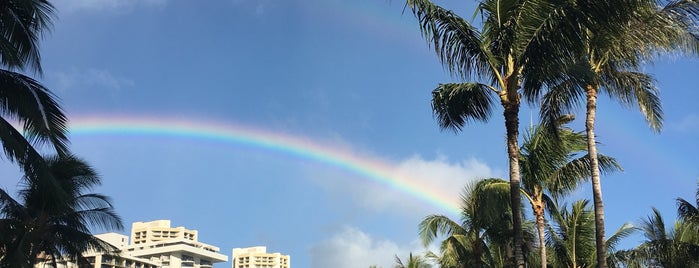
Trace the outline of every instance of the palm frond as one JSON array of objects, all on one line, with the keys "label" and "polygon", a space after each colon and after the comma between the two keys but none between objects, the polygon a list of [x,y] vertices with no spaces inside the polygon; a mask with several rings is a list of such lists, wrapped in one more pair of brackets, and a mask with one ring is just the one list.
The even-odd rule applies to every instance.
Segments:
[{"label": "palm frond", "polygon": [[0,29],[0,62],[9,68],[30,69],[41,73],[40,56],[40,52],[38,44],[43,32],[50,28],[55,10],[53,6],[46,0],[34,0],[30,1],[20,0],[6,0],[0,2],[0,24],[4,25]]},{"label": "palm frond", "polygon": [[418,20],[420,24],[420,29],[425,39],[431,43],[445,68],[453,74],[465,79],[473,77],[487,77],[493,80],[499,75],[493,72],[497,71],[491,67],[491,57],[486,49],[486,45],[482,43],[480,34],[476,28],[453,12],[436,5],[428,0],[407,0],[406,4],[411,10]]},{"label": "palm frond", "polygon": [[629,223],[625,223],[615,232],[606,240],[607,252],[610,253],[616,252],[616,247],[620,242],[623,239],[631,235],[638,230],[633,224]]},{"label": "palm frond", "polygon": [[640,228],[644,235],[648,240],[655,241],[666,240],[667,236],[666,227],[664,221],[660,212],[656,208],[652,208],[653,213],[645,219],[643,219]]},{"label": "palm frond", "polygon": [[447,217],[443,215],[429,215],[420,222],[419,226],[419,230],[420,236],[422,241],[425,246],[429,245],[436,238],[440,235],[444,235],[449,236],[457,234],[463,235],[468,232],[460,225]]},{"label": "palm frond", "polygon": [[613,68],[609,68],[602,73],[604,88],[611,97],[617,99],[623,104],[629,106],[638,106],[640,111],[645,117],[652,130],[659,131],[662,127],[663,113],[655,80],[649,75],[644,73],[628,71],[618,71]]},{"label": "palm frond", "polygon": [[0,105],[0,113],[13,119],[17,119],[22,124],[28,139],[32,143],[36,143],[40,144],[49,143],[54,146],[58,154],[66,154],[68,150],[67,146],[68,142],[67,133],[67,118],[51,92],[37,81],[27,76],[17,73],[4,70],[0,70]]},{"label": "palm frond", "polygon": [[432,108],[441,128],[446,129],[450,129],[456,131],[461,130],[464,125],[470,121],[478,121],[487,122],[490,116],[494,102],[494,94],[490,87],[486,85],[478,83],[449,83],[447,84],[440,84],[432,93]]}]

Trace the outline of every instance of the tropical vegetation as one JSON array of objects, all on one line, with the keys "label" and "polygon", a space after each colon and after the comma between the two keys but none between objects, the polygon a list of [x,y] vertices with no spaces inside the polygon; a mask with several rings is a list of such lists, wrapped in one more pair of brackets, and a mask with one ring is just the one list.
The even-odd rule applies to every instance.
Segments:
[{"label": "tropical vegetation", "polygon": [[[108,250],[112,247],[91,235],[91,228],[116,229],[122,228],[121,220],[114,210],[108,196],[89,192],[101,183],[99,176],[86,162],[70,154],[68,147],[67,128],[67,118],[53,93],[39,82],[25,73],[42,74],[39,43],[44,33],[51,27],[55,11],[54,6],[46,0],[0,0],[0,142],[7,159],[19,164],[24,173],[15,196],[0,188],[0,267],[32,267],[39,261],[55,261],[67,256],[85,264],[82,254],[89,249]],[[50,144],[57,155],[44,158],[35,146],[41,146]]]},{"label": "tropical vegetation", "polygon": [[[32,145],[51,144],[59,155],[68,153],[67,124],[67,119],[56,99],[54,94],[36,80],[18,71],[28,71],[42,74],[39,47],[39,42],[43,34],[51,26],[54,8],[47,0],[8,0],[0,2],[0,69],[0,135],[0,139],[4,152],[8,159],[20,163],[25,169],[41,167],[43,158]],[[17,120],[25,133],[21,132],[13,126]]]},{"label": "tropical vegetation", "polygon": [[[600,184],[602,174],[621,169],[615,159],[598,153],[595,126],[599,94],[605,94],[624,105],[637,107],[653,131],[661,131],[663,115],[657,84],[652,75],[643,71],[643,65],[671,52],[689,56],[699,56],[699,0],[614,0],[604,1],[550,0],[478,0],[475,19],[469,20],[428,0],[406,0],[406,6],[417,19],[422,34],[456,82],[438,84],[432,91],[431,107],[440,127],[458,132],[474,121],[488,122],[498,103],[502,107],[508,164],[508,180],[489,178],[466,185],[461,198],[460,219],[454,220],[444,215],[429,215],[419,223],[419,234],[425,246],[438,243],[439,251],[418,255],[409,254],[405,261],[395,256],[396,268],[457,267],[699,267],[699,184],[694,202],[677,198],[677,220],[668,225],[657,208],[637,225],[625,224],[610,236],[605,233],[604,206]],[[40,77],[42,72],[39,42],[53,22],[55,9],[48,0],[0,0],[0,142],[7,159],[18,164],[24,173],[15,196],[0,188],[0,267],[31,267],[42,261],[55,262],[65,257],[87,264],[82,255],[87,250],[111,251],[111,246],[91,235],[91,229],[121,229],[122,224],[108,196],[92,192],[101,182],[100,176],[85,161],[71,154],[68,147],[67,118],[53,93],[28,73]],[[542,124],[520,136],[519,113],[523,100],[538,109]],[[585,132],[576,132],[566,126],[573,118],[566,114],[585,104]],[[589,179],[592,185],[592,209],[588,199],[568,200],[581,183]],[[634,232],[640,232],[645,240],[636,247],[618,250],[620,241]],[[44,145],[50,145],[56,156],[43,157],[39,152]],[[524,212],[523,198],[531,207],[531,220]]]},{"label": "tropical vegetation", "polygon": [[541,115],[544,121],[551,122],[578,105],[583,98],[586,103],[586,136],[589,159],[588,168],[593,190],[597,263],[599,267],[606,267],[606,255],[603,206],[600,182],[600,163],[597,152],[594,128],[598,92],[602,90],[627,105],[638,105],[653,129],[660,129],[662,112],[654,81],[651,76],[639,71],[642,63],[652,60],[659,53],[678,51],[695,55],[699,50],[699,32],[695,24],[699,16],[699,4],[695,1],[672,1],[661,7],[657,1],[631,0],[609,1],[552,1],[484,0],[476,2],[482,25],[478,28],[453,12],[439,6],[428,0],[406,0],[406,4],[417,18],[421,32],[434,48],[441,62],[452,75],[467,82],[441,84],[433,91],[432,106],[440,127],[458,130],[471,121],[488,121],[494,101],[499,100],[504,110],[509,171],[514,247],[514,265],[524,267],[522,227],[522,214],[520,208],[520,168],[518,140],[520,99],[524,97],[531,104],[541,104]]},{"label": "tropical vegetation", "polygon": [[[510,213],[506,181],[499,179],[485,179],[466,186],[461,201],[461,221],[455,221],[444,215],[428,215],[419,225],[419,233],[426,245],[438,242],[440,252],[427,252],[424,257],[438,267],[513,267],[507,257],[512,251],[511,224],[502,220],[510,215],[499,215],[494,212],[498,210]],[[638,224],[627,223],[621,226],[604,241],[607,247],[604,254],[606,263],[611,267],[664,267],[699,267],[699,232],[694,224],[684,220],[680,209],[677,222],[668,226],[658,210],[653,207],[651,216],[640,220]],[[555,200],[546,204],[551,206],[546,224],[546,240],[547,256],[546,267],[557,268],[587,268],[598,267],[595,236],[594,213],[589,200],[575,200],[571,205],[560,204]],[[526,248],[534,249],[538,244],[534,223],[525,219],[525,236]],[[618,249],[623,240],[635,233],[641,233],[645,239],[640,245],[627,249]],[[528,254],[527,264],[532,267],[542,265],[541,259],[533,251]]]},{"label": "tropical vegetation", "polygon": [[642,64],[652,60],[658,53],[668,53],[677,51],[691,55],[699,53],[699,42],[694,20],[699,16],[699,4],[692,0],[685,0],[667,2],[663,7],[657,1],[621,1],[617,3],[619,15],[605,20],[598,24],[591,24],[580,33],[584,36],[584,50],[571,64],[568,72],[560,74],[566,77],[558,84],[549,88],[543,99],[541,110],[542,117],[551,120],[557,118],[561,112],[568,112],[579,103],[584,102],[586,109],[585,125],[587,137],[587,149],[590,154],[590,168],[595,214],[596,244],[598,252],[597,261],[605,268],[605,237],[604,216],[600,177],[600,164],[597,157],[597,148],[595,138],[595,120],[597,113],[597,98],[600,93],[604,93],[627,106],[637,106],[653,130],[659,131],[662,126],[662,110],[655,81],[652,76],[641,71]]},{"label": "tropical vegetation", "polygon": [[91,249],[109,252],[113,247],[91,235],[90,228],[99,228],[106,230],[123,228],[120,217],[116,214],[109,198],[101,194],[89,192],[96,186],[100,185],[101,179],[93,169],[81,159],[71,155],[49,157],[44,160],[52,174],[52,178],[45,178],[43,172],[31,173],[26,174],[18,191],[16,199],[4,190],[0,190],[0,248],[3,253],[0,257],[0,267],[33,267],[37,262],[49,260],[54,261],[64,257],[70,257],[83,264],[87,261],[81,255]]}]

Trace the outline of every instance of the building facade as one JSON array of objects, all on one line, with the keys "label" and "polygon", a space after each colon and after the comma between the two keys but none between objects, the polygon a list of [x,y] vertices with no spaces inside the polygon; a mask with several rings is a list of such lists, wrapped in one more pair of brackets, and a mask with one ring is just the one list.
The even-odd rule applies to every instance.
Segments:
[{"label": "building facade", "polygon": [[[212,268],[214,263],[226,262],[228,257],[219,253],[219,248],[205,243],[198,242],[197,231],[178,227],[172,228],[168,219],[149,222],[136,222],[132,224],[131,239],[127,236],[115,233],[110,233],[95,235],[100,239],[114,246],[118,251],[113,253],[90,251],[83,254],[89,262],[90,266],[80,266],[74,260],[64,259],[56,261],[56,268]],[[41,263],[36,266],[44,268],[54,267],[53,261],[47,260]]]},{"label": "building facade", "polygon": [[266,247],[262,246],[256,246],[258,247],[240,248],[234,248],[232,251],[232,268],[290,268],[290,256],[279,253],[266,253]]}]

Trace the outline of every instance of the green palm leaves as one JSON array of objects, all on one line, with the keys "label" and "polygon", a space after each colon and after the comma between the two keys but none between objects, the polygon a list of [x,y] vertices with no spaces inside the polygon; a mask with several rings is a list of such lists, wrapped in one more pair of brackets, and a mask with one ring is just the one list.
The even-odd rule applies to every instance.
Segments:
[{"label": "green palm leaves", "polygon": [[479,2],[479,10],[483,18],[483,23],[479,29],[453,12],[442,8],[427,0],[407,0],[406,4],[417,18],[422,34],[434,48],[442,63],[454,76],[465,80],[475,78],[479,81],[472,82],[441,84],[433,92],[432,107],[441,127],[448,129],[459,130],[470,121],[487,121],[492,111],[492,104],[498,99],[503,108],[506,130],[509,163],[510,201],[513,212],[515,262],[519,268],[524,266],[524,257],[521,246],[523,237],[520,205],[518,151],[519,111],[521,100],[519,89],[523,87],[537,87],[557,74],[571,56],[570,48],[582,46],[566,46],[578,42],[576,31],[571,31],[576,25],[570,23],[567,11],[573,7],[564,1],[503,1],[491,0]]},{"label": "green palm leaves", "polygon": [[94,170],[83,161],[73,156],[47,158],[45,161],[52,176],[48,179],[43,172],[27,173],[23,179],[24,183],[18,192],[18,199],[13,199],[5,190],[0,190],[0,251],[4,251],[0,258],[0,267],[32,267],[40,255],[56,261],[63,255],[85,262],[80,255],[90,249],[109,251],[112,247],[91,235],[90,228],[119,229],[123,227],[120,219],[113,209],[109,198],[103,195],[89,192],[93,187],[100,185],[101,180]]},{"label": "green palm leaves", "polygon": [[[67,119],[54,95],[36,80],[20,72],[42,73],[38,44],[43,34],[51,25],[54,8],[47,0],[0,0],[0,63],[3,67],[0,71],[0,142],[7,158],[20,164],[25,172],[17,201],[4,190],[0,190],[0,267],[33,267],[39,257],[55,261],[65,254],[85,264],[80,254],[90,249],[105,250],[111,247],[90,234],[90,228],[118,229],[122,227],[120,219],[114,211],[108,197],[88,191],[101,183],[95,171],[83,161],[69,154],[67,132]],[[51,144],[59,155],[44,159],[33,146]],[[12,122],[19,122],[23,133],[16,129]]]},{"label": "green palm leaves", "polygon": [[440,267],[492,267],[497,260],[497,256],[506,256],[505,250],[513,251],[510,236],[512,226],[510,221],[511,217],[509,206],[509,186],[505,181],[498,179],[485,179],[466,187],[462,196],[462,203],[461,222],[456,222],[443,215],[429,215],[420,224],[419,229],[422,240],[425,245],[432,243],[438,237],[446,237],[440,244],[440,255],[436,259]]},{"label": "green palm leaves", "polygon": [[[11,160],[15,160],[24,165],[31,164],[36,161],[41,161],[41,157],[32,146],[32,144],[52,144],[59,154],[67,154],[67,119],[51,92],[35,80],[14,70],[27,70],[41,73],[40,56],[38,46],[38,42],[42,34],[51,24],[51,17],[54,11],[53,6],[45,0],[9,0],[0,2],[0,57],[0,61],[5,69],[0,71],[0,141],[6,156]],[[18,120],[25,131],[26,137],[16,130],[8,120]]]},{"label": "green palm leaves", "polygon": [[491,115],[496,96],[491,89],[491,87],[480,83],[450,83],[446,84],[440,84],[432,93],[432,108],[435,112],[440,127],[447,129],[460,130],[470,121],[480,121],[487,122]]},{"label": "green palm leaves", "polygon": [[406,262],[404,263],[396,254],[395,259],[396,263],[395,268],[431,268],[432,266],[428,264],[426,260],[422,257],[416,255],[415,257],[411,252]]},{"label": "green palm leaves", "polygon": [[[478,2],[478,12],[481,16],[481,26],[475,26],[454,13],[426,0],[406,0],[406,4],[418,20],[420,29],[424,37],[433,48],[444,66],[451,74],[464,82],[440,84],[433,92],[432,107],[440,128],[458,131],[472,121],[487,121],[493,110],[493,105],[498,99],[504,110],[509,163],[510,199],[513,215],[515,245],[522,245],[521,211],[519,210],[520,164],[518,141],[519,122],[518,113],[522,96],[532,104],[541,104],[541,116],[551,129],[558,118],[584,102],[586,106],[586,147],[589,157],[579,160],[577,167],[588,166],[588,172],[578,169],[578,175],[590,174],[592,181],[598,258],[599,267],[605,267],[605,243],[602,194],[600,184],[600,169],[610,162],[597,156],[594,128],[598,93],[603,92],[627,106],[637,106],[653,129],[660,130],[663,116],[655,81],[651,76],[639,71],[641,65],[659,53],[677,51],[693,54],[699,52],[699,31],[696,22],[699,18],[699,3],[693,0],[672,1],[662,6],[651,0],[579,1],[561,0],[483,0]],[[520,246],[515,246],[516,266],[523,267],[524,261]]]}]

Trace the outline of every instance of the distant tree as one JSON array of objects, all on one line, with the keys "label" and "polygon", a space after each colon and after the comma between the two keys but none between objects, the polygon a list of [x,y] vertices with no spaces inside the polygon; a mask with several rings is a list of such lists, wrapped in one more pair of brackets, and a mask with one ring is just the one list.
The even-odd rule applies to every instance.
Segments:
[{"label": "distant tree", "polygon": [[82,263],[86,263],[81,254],[89,249],[94,249],[109,252],[113,247],[91,235],[90,228],[115,229],[123,229],[121,220],[114,210],[107,196],[89,192],[94,187],[100,185],[101,181],[98,175],[88,164],[73,155],[57,157],[49,157],[45,161],[53,177],[46,178],[43,172],[25,174],[22,185],[18,192],[18,200],[14,198],[4,190],[0,190],[0,247],[4,254],[0,255],[0,267],[25,268],[33,267],[39,256],[55,261],[64,255],[73,258]]},{"label": "distant tree", "polygon": [[395,268],[430,268],[433,266],[429,264],[428,264],[424,258],[418,255],[414,256],[411,251],[408,258],[406,263],[402,263],[404,262],[396,255],[395,254],[395,259],[396,263]]}]

